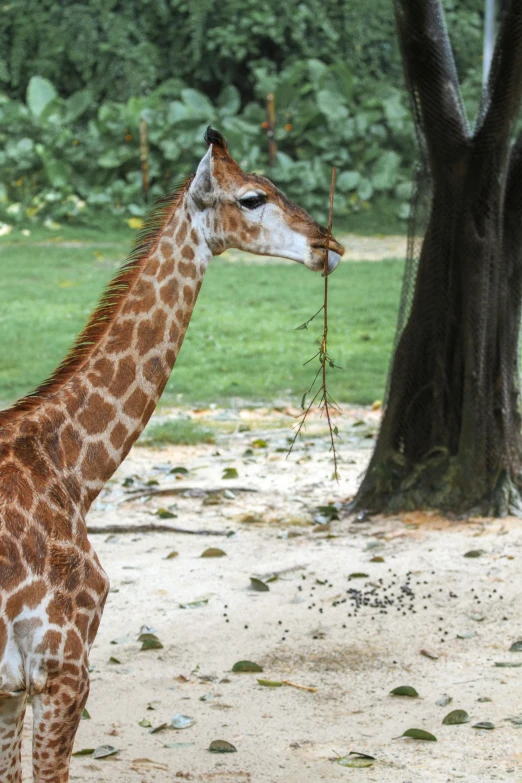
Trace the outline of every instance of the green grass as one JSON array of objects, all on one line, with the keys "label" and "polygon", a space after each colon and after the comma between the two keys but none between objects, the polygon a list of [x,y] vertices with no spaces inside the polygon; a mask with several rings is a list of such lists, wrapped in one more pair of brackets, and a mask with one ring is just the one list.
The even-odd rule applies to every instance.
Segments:
[{"label": "green grass", "polygon": [[[297,264],[250,265],[214,259],[210,266],[178,361],[163,396],[163,404],[195,404],[299,400],[313,378],[315,362],[302,366],[317,350],[321,329],[320,318],[312,323],[308,331],[295,331],[295,327],[307,320],[322,304],[323,279]],[[31,238],[15,243],[9,236],[0,242],[0,400],[6,404],[32,389],[52,372],[85,322],[106,282],[110,279],[129,246],[129,235],[82,234],[80,239],[94,243],[86,247],[62,247],[56,243],[44,244]],[[369,403],[382,397],[395,328],[403,265],[398,261],[341,264],[330,282],[330,354],[342,369],[330,371],[330,391],[339,402]],[[61,235],[66,242],[74,237]]]},{"label": "green grass", "polygon": [[215,432],[207,427],[204,427],[198,423],[188,419],[172,419],[168,421],[157,423],[153,419],[151,424],[146,429],[139,440],[139,445],[149,447],[162,447],[170,444],[185,445],[194,445],[202,443],[210,444],[215,442]]}]

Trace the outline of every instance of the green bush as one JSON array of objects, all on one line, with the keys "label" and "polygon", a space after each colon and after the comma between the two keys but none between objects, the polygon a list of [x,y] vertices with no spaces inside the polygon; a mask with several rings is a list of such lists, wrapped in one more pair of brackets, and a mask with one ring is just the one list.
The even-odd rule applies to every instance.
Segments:
[{"label": "green bush", "polygon": [[[404,94],[386,85],[369,97],[345,66],[311,59],[290,65],[275,77],[260,69],[257,82],[259,98],[242,106],[239,91],[232,85],[225,86],[214,103],[201,92],[176,79],[168,81],[145,97],[122,102],[104,101],[93,110],[90,90],[82,89],[63,99],[49,80],[36,75],[29,81],[25,103],[0,94],[0,213],[6,222],[91,220],[101,212],[115,216],[140,217],[147,211],[141,191],[138,121],[143,117],[148,121],[150,150],[149,165],[152,197],[160,195],[193,170],[203,153],[202,136],[209,122],[225,134],[233,154],[244,168],[266,173],[289,194],[320,217],[324,217],[331,166],[335,163],[339,169],[337,215],[347,214],[368,205],[376,192],[396,197],[398,210],[406,202],[412,163],[411,124]],[[276,107],[276,137],[279,149],[276,164],[268,173],[266,133],[261,126],[265,118],[264,96],[269,89],[274,91]]]},{"label": "green bush", "polygon": [[[0,139],[0,219],[7,223],[97,221],[101,214],[121,220],[141,217],[147,209],[141,191],[138,127],[141,116],[149,121],[151,198],[162,194],[195,168],[201,156],[203,131],[210,122],[227,136],[232,153],[244,168],[267,173],[290,196],[324,220],[332,164],[338,165],[336,213],[340,218],[388,199],[398,217],[407,218],[409,185],[416,156],[408,100],[403,85],[391,0],[288,0],[267,0],[261,5],[255,0],[146,0],[109,0],[59,4],[52,0],[19,0],[3,7],[0,31]],[[444,0],[450,27],[455,36],[466,103],[475,107],[480,95],[479,60],[482,20],[474,0]],[[268,91],[275,95],[278,154],[276,165],[268,170],[265,103]]]}]

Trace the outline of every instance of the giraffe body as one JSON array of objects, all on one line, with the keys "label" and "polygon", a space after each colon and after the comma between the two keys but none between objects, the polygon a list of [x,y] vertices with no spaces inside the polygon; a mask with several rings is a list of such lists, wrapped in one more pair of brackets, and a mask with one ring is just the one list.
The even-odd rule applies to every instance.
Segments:
[{"label": "giraffe body", "polygon": [[[324,268],[326,230],[289,201],[266,179],[243,173],[229,155],[223,137],[209,129],[209,149],[195,175],[175,196],[165,199],[152,216],[142,240],[110,288],[67,358],[47,382],[8,411],[0,412],[0,783],[21,783],[20,743],[26,700],[31,695],[33,710],[33,762],[35,783],[67,783],[74,736],[89,692],[88,653],[95,638],[110,584],[87,537],[85,518],[92,502],[130,450],[154,410],[176,360],[209,260],[229,247],[292,258],[318,271]],[[335,267],[344,249],[332,238],[328,269]]]}]

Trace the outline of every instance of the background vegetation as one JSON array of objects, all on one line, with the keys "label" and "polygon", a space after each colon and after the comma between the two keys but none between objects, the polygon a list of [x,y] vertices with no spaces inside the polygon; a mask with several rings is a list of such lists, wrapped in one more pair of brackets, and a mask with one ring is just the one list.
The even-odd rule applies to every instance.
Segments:
[{"label": "background vegetation", "polygon": [[[140,218],[147,209],[141,190],[138,126],[141,116],[149,121],[151,197],[159,195],[194,168],[202,152],[202,133],[210,121],[226,134],[235,157],[249,170],[267,170],[266,96],[271,90],[275,96],[278,156],[269,176],[319,218],[324,217],[331,164],[339,165],[337,217],[374,210],[405,219],[416,152],[395,33],[391,0],[267,0],[260,5],[256,0],[94,0],[78,3],[67,0],[18,0],[0,8],[0,218],[7,226],[41,222],[50,227],[57,221],[97,225],[101,215],[120,221]],[[467,103],[476,104],[480,91],[480,58],[483,0],[444,0]]]}]

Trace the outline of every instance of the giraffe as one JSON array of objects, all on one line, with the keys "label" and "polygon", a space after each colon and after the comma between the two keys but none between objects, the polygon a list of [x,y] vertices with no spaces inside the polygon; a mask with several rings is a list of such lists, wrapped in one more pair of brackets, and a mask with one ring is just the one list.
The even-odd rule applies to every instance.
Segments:
[{"label": "giraffe", "polygon": [[[51,378],[0,416],[0,783],[20,783],[22,725],[28,696],[33,705],[33,783],[67,783],[74,738],[89,691],[88,654],[97,632],[110,583],[86,534],[85,518],[90,505],[132,447],[155,408],[178,355],[209,260],[231,246],[259,254],[284,256],[315,270],[324,270],[326,231],[263,177],[243,172],[230,155],[225,139],[209,126],[204,137],[208,148],[195,173],[177,192],[160,201],[150,215],[130,257],[114,279],[72,349]],[[345,249],[331,237],[327,273],[335,269]]]}]

